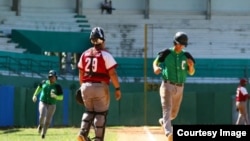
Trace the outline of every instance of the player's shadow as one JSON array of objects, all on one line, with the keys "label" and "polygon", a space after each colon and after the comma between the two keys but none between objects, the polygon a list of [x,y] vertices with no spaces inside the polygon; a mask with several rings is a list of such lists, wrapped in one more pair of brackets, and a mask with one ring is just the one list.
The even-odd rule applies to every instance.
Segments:
[{"label": "player's shadow", "polygon": [[0,130],[5,130],[1,133],[0,134],[9,134],[19,132],[21,131],[18,129],[2,129]]}]

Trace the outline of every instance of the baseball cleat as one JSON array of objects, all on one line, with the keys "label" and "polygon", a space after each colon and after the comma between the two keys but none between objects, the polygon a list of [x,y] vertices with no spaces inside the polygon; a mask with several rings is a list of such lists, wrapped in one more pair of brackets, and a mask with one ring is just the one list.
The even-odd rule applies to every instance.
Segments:
[{"label": "baseball cleat", "polygon": [[161,126],[163,126],[163,118],[160,118],[159,121],[158,121]]},{"label": "baseball cleat", "polygon": [[43,128],[39,125],[37,129],[38,133],[40,134],[42,129]]},{"label": "baseball cleat", "polygon": [[44,133],[42,136],[41,134],[41,138],[44,139],[45,137]]},{"label": "baseball cleat", "polygon": [[77,141],[91,141],[87,136],[87,138],[81,135],[78,135],[77,137]]},{"label": "baseball cleat", "polygon": [[86,141],[82,135],[78,135],[77,137],[77,141]]},{"label": "baseball cleat", "polygon": [[165,132],[164,129],[164,125],[163,118],[160,118],[158,122],[159,122],[160,125],[162,130]]},{"label": "baseball cleat", "polygon": [[173,134],[172,133],[167,136],[168,141],[173,141]]}]

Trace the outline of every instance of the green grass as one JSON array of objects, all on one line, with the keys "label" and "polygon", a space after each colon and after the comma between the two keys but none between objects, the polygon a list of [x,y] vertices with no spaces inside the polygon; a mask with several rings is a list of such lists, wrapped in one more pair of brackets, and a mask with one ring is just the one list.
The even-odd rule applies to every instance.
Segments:
[{"label": "green grass", "polygon": [[[0,129],[0,141],[36,141],[43,140],[38,133],[36,128],[10,128],[8,129]],[[69,128],[71,127],[63,128],[58,128],[52,127],[48,129],[46,136],[44,140],[49,141],[76,141],[76,137],[78,132],[79,132],[79,128]],[[113,132],[109,132],[109,128],[107,128],[105,133],[105,140],[112,141],[117,141],[117,135]],[[91,129],[90,137],[93,137],[93,129]]]}]

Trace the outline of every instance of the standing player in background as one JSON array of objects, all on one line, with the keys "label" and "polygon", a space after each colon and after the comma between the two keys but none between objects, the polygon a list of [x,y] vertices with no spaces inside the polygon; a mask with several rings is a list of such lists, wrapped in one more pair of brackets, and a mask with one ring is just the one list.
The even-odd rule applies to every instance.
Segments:
[{"label": "standing player in background", "polygon": [[240,79],[240,81],[239,85],[236,90],[236,108],[238,112],[238,117],[236,122],[236,126],[237,125],[244,123],[245,125],[249,125],[249,122],[247,108],[247,101],[250,97],[250,95],[248,93],[247,88],[246,90],[247,80],[245,78],[241,78],[243,79]]},{"label": "standing player in background", "polygon": [[120,85],[116,71],[117,64],[115,60],[110,53],[105,50],[105,40],[104,33],[103,29],[99,27],[94,27],[90,34],[90,38],[92,45],[94,46],[84,52],[83,52],[78,63],[79,73],[79,78],[80,86],[82,97],[83,102],[86,109],[82,116],[80,131],[77,137],[77,141],[88,141],[90,140],[88,136],[90,129],[91,125],[95,126],[94,127],[95,133],[94,141],[104,141],[105,130],[106,126],[106,120],[109,108],[110,100],[110,95],[109,90],[110,78],[115,88],[115,97],[118,101],[121,97]]},{"label": "standing player in background", "polygon": [[48,80],[43,80],[37,87],[32,98],[33,102],[36,102],[37,100],[37,95],[41,94],[40,95],[39,110],[39,118],[38,133],[41,134],[41,138],[44,139],[48,128],[50,125],[54,114],[56,109],[56,104],[57,100],[63,101],[63,92],[61,86],[56,82],[57,78],[57,75],[55,71],[54,70],[50,70],[48,76]]},{"label": "standing player in background", "polygon": [[183,32],[177,32],[174,37],[174,46],[159,52],[153,63],[153,69],[155,74],[157,75],[161,73],[162,77],[162,82],[160,88],[160,92],[159,90],[160,95],[162,110],[162,115],[163,117],[159,119],[159,123],[163,126],[165,133],[169,141],[173,141],[173,131],[171,121],[176,118],[182,101],[184,85],[187,75],[194,75],[195,71],[195,66],[194,68],[195,61],[191,55],[191,54],[183,50],[188,44],[188,36]]}]

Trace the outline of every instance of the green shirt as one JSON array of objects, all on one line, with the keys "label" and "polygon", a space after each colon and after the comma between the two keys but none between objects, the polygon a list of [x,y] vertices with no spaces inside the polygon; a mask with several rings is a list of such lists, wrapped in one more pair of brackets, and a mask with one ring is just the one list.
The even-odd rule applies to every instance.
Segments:
[{"label": "green shirt", "polygon": [[47,81],[44,81],[38,86],[40,90],[41,88],[40,97],[40,101],[41,101],[47,104],[56,104],[57,99],[56,98],[52,98],[50,95],[50,94],[53,90],[53,94],[54,93],[59,97],[61,97],[60,100],[64,99],[63,98],[63,92],[61,86],[57,83],[55,83],[51,84],[49,80],[45,80]]},{"label": "green shirt", "polygon": [[179,53],[177,53],[175,52],[173,47],[168,49],[167,49],[159,53],[157,57],[159,64],[162,68],[162,76],[163,80],[168,80],[175,83],[184,83],[188,74],[188,70],[187,59],[191,59],[195,62],[192,56],[188,52],[184,51],[184,50]]}]

